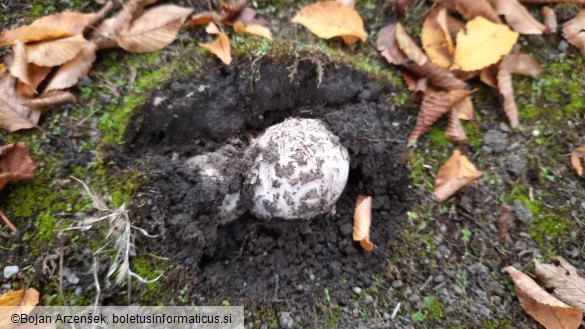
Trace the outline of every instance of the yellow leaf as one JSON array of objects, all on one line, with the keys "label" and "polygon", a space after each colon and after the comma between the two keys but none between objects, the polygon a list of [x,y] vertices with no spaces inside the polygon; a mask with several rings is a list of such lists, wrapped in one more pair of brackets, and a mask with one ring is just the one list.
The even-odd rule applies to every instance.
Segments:
[{"label": "yellow leaf", "polygon": [[352,7],[341,4],[335,1],[327,1],[311,4],[301,9],[292,20],[293,23],[297,23],[302,25],[321,38],[328,39],[339,36],[344,37],[346,43],[359,39],[365,42],[367,38],[367,34],[364,28],[364,24],[362,19],[358,12]]},{"label": "yellow leaf", "polygon": [[438,201],[441,202],[445,200],[458,190],[481,176],[482,172],[477,170],[467,157],[461,154],[460,150],[454,150],[453,154],[440,169],[435,182],[435,195]]},{"label": "yellow leaf", "polygon": [[509,53],[516,42],[518,38],[518,33],[512,31],[505,25],[493,23],[482,17],[480,15],[466,24],[466,28],[458,33],[457,40],[457,45],[455,53],[455,59],[451,69],[459,69],[465,71],[472,71],[481,69],[499,61],[501,57]]},{"label": "yellow leaf", "polygon": [[217,39],[210,43],[206,43],[200,44],[200,46],[210,51],[221,59],[225,64],[229,65],[232,60],[231,53],[231,49],[229,39],[226,34],[220,33]]},{"label": "yellow leaf", "polygon": [[270,31],[267,27],[257,24],[252,24],[246,25],[241,21],[237,21],[233,26],[236,32],[241,33],[246,33],[254,35],[263,37],[272,40],[272,36]]},{"label": "yellow leaf", "polygon": [[576,329],[580,326],[583,313],[576,309],[562,302],[548,293],[528,276],[511,266],[508,266],[502,270],[508,272],[512,278],[517,296],[520,301],[522,308],[533,318],[543,325],[546,329]]},{"label": "yellow leaf", "polygon": [[354,216],[353,239],[355,241],[359,241],[362,248],[366,250],[366,251],[370,251],[374,248],[374,244],[370,240],[370,229],[372,217],[372,211],[371,213],[372,203],[372,196],[359,195],[356,202],[356,206]]},{"label": "yellow leaf", "polygon": [[421,39],[423,47],[427,55],[432,62],[442,67],[448,68],[452,64],[453,56],[455,49],[453,42],[449,33],[447,17],[447,13],[445,8],[439,8],[431,11],[431,12],[427,17],[423,25]]},{"label": "yellow leaf", "polygon": [[2,307],[2,312],[0,312],[0,328],[5,329],[11,329],[18,325],[13,322],[10,317],[13,314],[29,314],[38,302],[39,298],[39,292],[33,288],[28,288],[30,289],[8,292],[0,296],[0,307]]}]

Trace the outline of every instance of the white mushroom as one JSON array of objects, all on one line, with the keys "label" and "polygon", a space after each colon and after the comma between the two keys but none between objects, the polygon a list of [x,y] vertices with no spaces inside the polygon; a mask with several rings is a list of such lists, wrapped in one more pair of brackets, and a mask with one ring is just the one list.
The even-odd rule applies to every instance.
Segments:
[{"label": "white mushroom", "polygon": [[256,139],[252,146],[255,157],[255,162],[248,176],[248,182],[251,186],[251,212],[255,215],[262,218],[270,218],[274,217],[288,219],[309,218],[332,211],[347,182],[349,170],[349,158],[347,150],[340,142],[338,137],[331,132],[320,120],[312,119],[295,119],[286,119],[283,123],[269,127],[263,135]]}]

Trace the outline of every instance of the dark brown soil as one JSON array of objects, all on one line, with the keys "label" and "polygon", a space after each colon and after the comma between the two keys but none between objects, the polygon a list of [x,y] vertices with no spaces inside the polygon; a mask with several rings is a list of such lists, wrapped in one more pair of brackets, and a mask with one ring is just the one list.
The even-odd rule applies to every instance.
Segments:
[{"label": "dark brown soil", "polygon": [[[172,82],[145,105],[131,122],[139,122],[128,136],[131,156],[144,159],[157,174],[144,190],[159,190],[166,200],[165,205],[164,237],[149,246],[152,251],[168,257],[188,268],[196,291],[204,298],[239,300],[253,304],[287,302],[299,309],[312,307],[316,297],[323,298],[323,288],[328,288],[333,301],[343,304],[352,287],[370,285],[372,277],[384,272],[391,255],[389,243],[408,209],[410,190],[404,143],[408,129],[404,114],[389,111],[379,98],[393,91],[369,80],[365,76],[344,66],[326,65],[320,85],[316,65],[308,62],[298,63],[297,73],[290,79],[290,63],[263,61],[253,68],[233,66],[220,72],[208,72],[204,78],[190,78]],[[227,191],[241,183],[240,167],[248,167],[238,155],[247,144],[250,136],[288,117],[320,118],[337,134],[350,153],[351,167],[349,182],[336,207],[336,214],[319,216],[311,220],[260,220],[247,213],[227,225],[218,225],[217,209]],[[227,165],[226,180],[220,183],[204,179],[184,164],[187,157],[215,150],[226,145],[231,145],[233,156]],[[371,239],[378,244],[374,251],[366,252],[352,241],[354,203],[359,194],[373,195],[374,220]],[[144,224],[152,222],[152,218],[143,218]]]}]

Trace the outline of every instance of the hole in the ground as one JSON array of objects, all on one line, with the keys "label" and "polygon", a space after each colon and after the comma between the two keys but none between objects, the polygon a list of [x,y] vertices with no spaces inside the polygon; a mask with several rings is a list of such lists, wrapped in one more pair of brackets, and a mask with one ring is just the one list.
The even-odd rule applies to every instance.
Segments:
[{"label": "hole in the ground", "polygon": [[[241,298],[253,301],[304,300],[322,296],[324,286],[331,290],[331,298],[340,299],[357,286],[365,287],[370,284],[372,276],[384,274],[393,252],[390,245],[410,203],[409,176],[406,163],[405,139],[409,130],[404,112],[391,110],[381,102],[393,94],[392,86],[384,86],[345,66],[325,65],[320,83],[317,65],[303,61],[298,63],[295,76],[290,77],[291,63],[279,63],[266,60],[255,65],[233,66],[221,72],[208,72],[202,77],[194,77],[171,82],[135,114],[127,136],[129,155],[145,160],[155,174],[144,190],[159,190],[164,198],[164,237],[147,246],[189,269],[198,294],[210,298]],[[270,126],[289,117],[319,118],[338,136],[350,155],[350,175],[344,191],[336,205],[336,211],[310,220],[262,220],[246,212],[233,221],[220,226],[217,210],[226,195],[242,184],[243,178],[238,176],[243,151],[249,144],[251,139]],[[356,198],[360,193],[374,196],[371,240],[378,246],[371,252],[365,252],[352,240],[353,214]],[[225,157],[226,169],[221,173],[227,178],[219,183],[202,180],[200,174],[185,165],[189,157],[219,150],[227,146],[230,156]]]}]

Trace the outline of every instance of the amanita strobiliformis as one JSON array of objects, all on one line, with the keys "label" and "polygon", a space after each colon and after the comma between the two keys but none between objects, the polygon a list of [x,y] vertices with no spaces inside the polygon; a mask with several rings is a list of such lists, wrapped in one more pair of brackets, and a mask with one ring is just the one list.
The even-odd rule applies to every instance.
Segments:
[{"label": "amanita strobiliformis", "polygon": [[293,118],[268,128],[263,135],[256,139],[252,146],[257,154],[252,168],[248,175],[248,181],[252,186],[252,205],[251,212],[258,217],[267,218],[275,217],[287,219],[309,218],[331,211],[343,191],[348,178],[349,168],[349,156],[346,148],[340,143],[339,138],[330,131],[320,120],[312,119],[301,119]]},{"label": "amanita strobiliformis", "polygon": [[[253,164],[242,167],[247,171],[242,173],[245,183],[240,191],[230,191],[219,206],[218,216],[222,222],[234,220],[246,210],[261,218],[301,219],[310,218],[332,211],[347,182],[350,162],[347,149],[341,144],[339,138],[329,130],[325,124],[316,119],[302,119],[292,118],[268,128],[263,135],[254,140],[245,152]],[[215,180],[217,183],[227,181],[228,177],[224,176],[226,160],[223,149],[216,152],[192,158],[186,162],[190,167],[199,171],[200,178]]]}]

